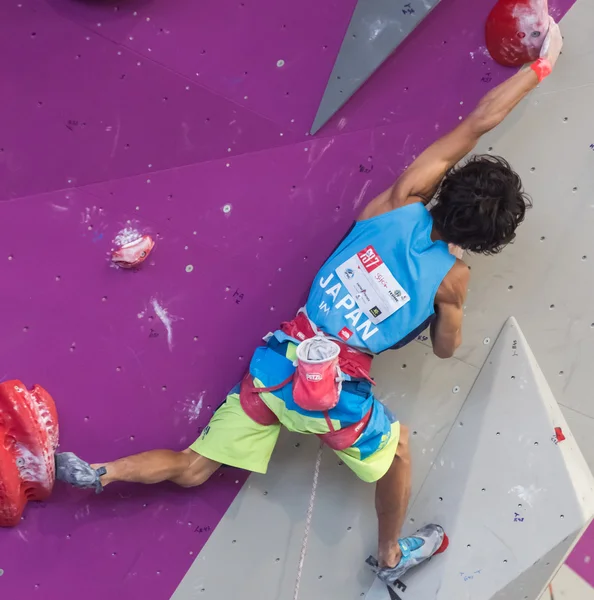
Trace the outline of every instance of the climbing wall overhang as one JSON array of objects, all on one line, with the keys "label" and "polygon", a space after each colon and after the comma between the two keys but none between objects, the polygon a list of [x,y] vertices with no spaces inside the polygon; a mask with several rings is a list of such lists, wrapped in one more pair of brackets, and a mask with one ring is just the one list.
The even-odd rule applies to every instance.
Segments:
[{"label": "climbing wall overhang", "polygon": [[349,99],[425,18],[441,0],[358,0],[312,126],[311,133],[315,134]]},{"label": "climbing wall overhang", "polygon": [[[594,517],[594,478],[517,322],[512,317],[503,328],[409,511],[405,532],[410,534],[421,524],[432,522],[442,524],[451,540],[448,550],[403,578],[398,593],[403,599],[420,600],[470,599],[475,600],[537,600]],[[392,600],[385,586],[376,580],[366,600]]]}]

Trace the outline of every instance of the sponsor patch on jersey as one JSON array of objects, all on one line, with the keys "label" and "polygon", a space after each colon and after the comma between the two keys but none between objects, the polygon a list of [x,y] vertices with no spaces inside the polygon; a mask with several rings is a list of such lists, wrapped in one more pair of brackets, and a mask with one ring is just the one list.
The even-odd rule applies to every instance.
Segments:
[{"label": "sponsor patch on jersey", "polygon": [[341,281],[355,301],[357,305],[374,325],[380,323],[400,309],[410,301],[409,295],[399,283],[374,247],[370,245],[352,256],[336,269],[336,273]]},{"label": "sponsor patch on jersey", "polygon": [[375,307],[370,308],[370,314],[375,317],[379,317],[382,313],[382,312],[377,306],[373,306]]},{"label": "sponsor patch on jersey", "polygon": [[349,340],[352,337],[353,333],[346,327],[344,327],[338,334],[339,337],[345,341]]}]

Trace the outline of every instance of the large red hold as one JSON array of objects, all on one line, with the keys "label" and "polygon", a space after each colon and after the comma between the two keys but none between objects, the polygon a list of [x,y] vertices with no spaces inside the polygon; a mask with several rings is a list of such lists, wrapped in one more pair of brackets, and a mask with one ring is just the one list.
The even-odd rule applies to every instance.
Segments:
[{"label": "large red hold", "polygon": [[547,0],[499,0],[489,15],[486,25],[486,45],[489,52],[495,61],[505,66],[519,66],[538,59],[550,25]]},{"label": "large red hold", "polygon": [[0,383],[0,526],[8,527],[17,525],[28,501],[45,499],[51,494],[55,478],[54,456],[59,440],[58,420],[54,402],[49,393],[37,384],[29,391],[18,379]]}]

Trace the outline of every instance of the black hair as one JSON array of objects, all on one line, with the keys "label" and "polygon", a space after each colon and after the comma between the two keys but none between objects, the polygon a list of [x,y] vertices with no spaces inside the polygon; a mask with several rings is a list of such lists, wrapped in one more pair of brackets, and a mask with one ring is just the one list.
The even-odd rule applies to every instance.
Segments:
[{"label": "black hair", "polygon": [[520,177],[503,158],[489,155],[478,155],[470,158],[467,163],[449,170],[441,184],[435,203],[431,210],[435,228],[444,241],[457,245],[466,250],[487,255],[497,254],[508,244],[514,240],[516,229],[524,219],[527,208],[533,206],[530,198],[524,191]]}]

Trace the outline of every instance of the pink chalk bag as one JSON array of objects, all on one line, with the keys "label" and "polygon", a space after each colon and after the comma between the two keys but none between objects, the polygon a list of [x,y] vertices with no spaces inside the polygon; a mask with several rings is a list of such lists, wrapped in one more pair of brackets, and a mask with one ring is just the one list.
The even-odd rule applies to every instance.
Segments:
[{"label": "pink chalk bag", "polygon": [[335,407],[338,403],[343,380],[339,364],[340,346],[322,335],[317,335],[300,343],[297,347],[297,366],[293,381],[293,397],[296,404],[305,410],[314,411],[325,411]]}]

